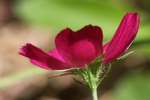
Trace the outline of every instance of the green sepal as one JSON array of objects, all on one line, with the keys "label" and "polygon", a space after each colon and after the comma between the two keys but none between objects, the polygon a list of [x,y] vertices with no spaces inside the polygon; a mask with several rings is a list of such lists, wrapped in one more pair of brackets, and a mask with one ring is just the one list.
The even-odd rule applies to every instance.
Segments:
[{"label": "green sepal", "polygon": [[106,65],[104,65],[101,63],[101,59],[99,58],[98,57],[95,61],[88,65],[84,65],[86,66],[82,69],[76,69],[72,70],[72,73],[80,76],[89,87],[89,88],[94,89],[92,88],[97,88],[100,84],[102,81],[106,76],[110,70],[111,66],[110,64]]},{"label": "green sepal", "polygon": [[134,53],[134,51],[132,51],[125,53],[125,54],[118,58],[117,59],[117,60],[121,60],[126,58],[130,55]]}]

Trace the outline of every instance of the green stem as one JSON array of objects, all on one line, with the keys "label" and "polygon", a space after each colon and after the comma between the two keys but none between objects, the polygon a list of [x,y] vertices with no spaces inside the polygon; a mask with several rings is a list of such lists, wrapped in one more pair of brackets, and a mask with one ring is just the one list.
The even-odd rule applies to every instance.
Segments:
[{"label": "green stem", "polygon": [[93,72],[92,74],[91,70],[87,69],[89,70],[87,70],[88,82],[90,89],[91,87],[93,100],[98,100],[97,89],[98,86],[97,81],[99,80],[97,76],[96,78],[94,74],[93,76]]},{"label": "green stem", "polygon": [[92,94],[93,100],[98,100],[97,89],[98,88],[95,88],[92,90]]}]

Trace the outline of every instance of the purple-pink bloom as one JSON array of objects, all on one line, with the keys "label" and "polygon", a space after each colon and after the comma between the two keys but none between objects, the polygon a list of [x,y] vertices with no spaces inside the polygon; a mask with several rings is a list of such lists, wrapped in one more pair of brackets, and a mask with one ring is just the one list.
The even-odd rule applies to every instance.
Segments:
[{"label": "purple-pink bloom", "polygon": [[103,36],[101,28],[97,26],[88,25],[77,31],[74,31],[68,28],[67,28],[63,30],[56,36],[55,40],[56,48],[47,53],[46,53],[40,49],[29,43],[28,43],[24,46],[21,48],[19,53],[24,56],[29,58],[31,62],[32,63],[42,68],[49,69],[53,69],[57,70],[75,68],[84,68],[86,64],[89,64],[99,56],[103,57],[102,63],[105,64],[109,63],[114,60],[120,56],[128,49],[135,37],[137,33],[139,26],[139,19],[140,19],[137,13],[127,13],[122,20],[114,36],[111,41],[107,43],[103,46],[102,44]]},{"label": "purple-pink bloom", "polygon": [[20,49],[20,54],[29,58],[33,64],[34,64],[46,69],[54,69],[58,70],[63,69],[76,68],[76,67],[80,68],[84,67],[85,64],[89,64],[92,61],[98,56],[102,54],[102,38],[103,38],[102,34],[102,30],[97,26],[88,25],[86,26],[80,30],[75,32],[68,28],[67,28],[63,30],[56,36],[55,40],[56,48],[53,50],[47,53],[29,43],[28,43]]}]

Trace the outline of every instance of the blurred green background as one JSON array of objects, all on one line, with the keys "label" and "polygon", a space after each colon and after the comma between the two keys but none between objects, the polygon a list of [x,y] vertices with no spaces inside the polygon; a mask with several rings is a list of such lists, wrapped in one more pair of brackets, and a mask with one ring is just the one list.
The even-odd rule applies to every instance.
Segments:
[{"label": "blurred green background", "polygon": [[[39,68],[33,66],[25,59],[17,54],[18,49],[23,43],[31,41],[46,50],[49,50],[54,47],[54,36],[61,30],[67,27],[69,27],[74,30],[78,30],[82,27],[89,24],[96,25],[100,26],[103,30],[104,36],[104,41],[108,41],[113,35],[121,20],[125,13],[130,12],[138,12],[141,17],[141,21],[140,28],[138,35],[135,41],[129,51],[136,51],[125,59],[112,64],[112,70],[104,81],[100,89],[100,94],[101,100],[150,100],[150,45],[150,1],[148,0],[0,0],[0,32],[1,38],[0,45],[4,45],[1,47],[0,60],[0,100],[91,100],[89,90],[83,86],[72,81],[72,76],[68,76],[56,79],[49,79],[47,78],[49,74],[54,74],[50,71],[48,72]],[[46,83],[41,83],[41,79],[45,82]],[[16,92],[10,92],[10,90]],[[73,94],[76,92],[78,94]]]}]

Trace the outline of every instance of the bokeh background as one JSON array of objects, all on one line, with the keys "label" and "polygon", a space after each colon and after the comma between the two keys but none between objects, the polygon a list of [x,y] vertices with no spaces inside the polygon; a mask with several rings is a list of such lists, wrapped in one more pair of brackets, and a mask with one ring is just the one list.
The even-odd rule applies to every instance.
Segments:
[{"label": "bokeh background", "polygon": [[39,68],[29,63],[28,59],[21,56],[18,53],[19,48],[26,42],[30,42],[42,48],[46,51],[51,50],[54,46],[54,38],[59,31],[67,27],[77,30],[84,26],[88,24],[98,25],[103,28],[104,36],[104,40],[107,41],[111,38],[115,31],[121,19],[126,12],[134,11],[139,13],[141,17],[141,24],[139,32],[137,37],[135,41],[129,51],[135,51],[130,55],[124,59],[112,64],[112,70],[99,88],[99,93],[101,100],[150,100],[150,0],[0,0],[0,100],[91,100],[91,95],[89,89],[81,84],[74,81],[75,76],[70,75],[54,78],[48,78],[56,72],[52,71],[47,71]]}]

